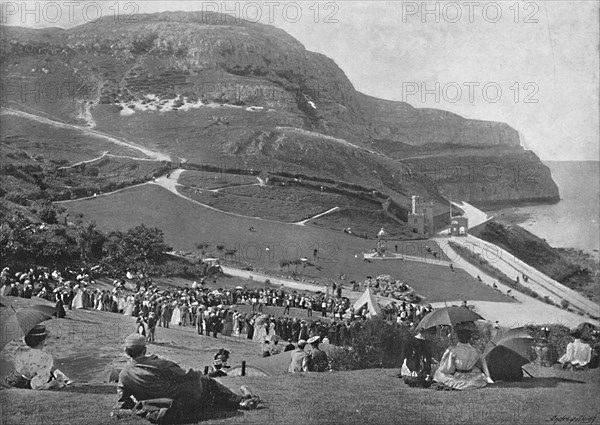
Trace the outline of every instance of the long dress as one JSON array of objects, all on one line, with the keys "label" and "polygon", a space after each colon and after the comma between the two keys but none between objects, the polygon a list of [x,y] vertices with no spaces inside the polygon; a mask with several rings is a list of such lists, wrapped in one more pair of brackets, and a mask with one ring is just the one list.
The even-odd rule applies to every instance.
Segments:
[{"label": "long dress", "polygon": [[130,296],[127,297],[125,310],[124,311],[124,315],[129,316],[133,316],[134,311],[135,301],[134,297],[130,295]]},{"label": "long dress", "polygon": [[72,308],[75,309],[82,309],[84,308],[83,301],[83,290],[79,289],[76,294],[73,300],[72,304]]},{"label": "long dress", "polygon": [[118,311],[124,313],[127,307],[127,302],[125,298],[126,297],[120,296],[118,298]]},{"label": "long dress", "polygon": [[178,306],[175,306],[173,310],[170,322],[170,324],[175,325],[179,325],[181,322],[181,312]]},{"label": "long dress", "polygon": [[224,320],[222,332],[221,331],[222,336],[231,336],[233,329],[233,324],[232,315],[228,314],[225,318]]},{"label": "long dress", "polygon": [[16,372],[24,377],[25,379],[30,380],[30,385],[32,389],[37,389],[47,383],[50,379],[52,375],[53,359],[51,355],[39,349],[28,348],[20,349],[16,354],[14,360],[14,367]]},{"label": "long dress", "polygon": [[267,324],[265,323],[263,324],[255,327],[253,339],[256,342],[263,342],[266,338],[268,336],[268,332],[266,328]]},{"label": "long dress", "polygon": [[453,388],[461,390],[481,388],[487,386],[486,375],[475,365],[482,360],[481,354],[473,347],[470,344],[458,342],[456,346],[448,348],[445,352],[434,375],[434,380]]},{"label": "long dress", "polygon": [[232,331],[234,336],[239,336],[240,334],[240,328],[239,323],[240,325],[239,318],[239,313],[237,313],[233,315],[233,329]]}]

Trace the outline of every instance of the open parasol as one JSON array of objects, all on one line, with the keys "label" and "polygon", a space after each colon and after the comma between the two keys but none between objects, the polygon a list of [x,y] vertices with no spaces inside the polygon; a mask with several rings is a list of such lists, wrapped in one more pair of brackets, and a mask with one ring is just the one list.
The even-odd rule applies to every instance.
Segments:
[{"label": "open parasol", "polygon": [[532,346],[535,340],[529,334],[525,328],[519,327],[497,334],[487,345],[483,353],[491,373],[496,370],[500,371],[520,368],[531,361],[530,355]]},{"label": "open parasol", "polygon": [[428,314],[422,319],[417,327],[418,330],[422,330],[442,325],[451,326],[453,327],[459,323],[468,322],[473,322],[477,320],[482,320],[485,318],[465,307],[444,307]]},{"label": "open parasol", "polygon": [[7,317],[3,317],[2,320],[0,336],[0,350],[11,341],[23,337],[34,327],[40,323],[52,318],[55,311],[55,308],[51,306],[40,305],[32,307],[15,310],[13,308],[13,313]]}]

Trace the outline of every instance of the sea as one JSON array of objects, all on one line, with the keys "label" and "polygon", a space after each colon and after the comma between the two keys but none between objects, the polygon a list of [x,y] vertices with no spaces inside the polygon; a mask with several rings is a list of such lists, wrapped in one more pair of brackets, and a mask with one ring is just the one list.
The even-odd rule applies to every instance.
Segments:
[{"label": "sea", "polygon": [[590,254],[596,258],[600,258],[599,252],[600,246],[600,162],[594,161],[543,161],[551,170],[552,176],[559,188],[560,200],[557,204],[532,205],[516,207],[486,212],[493,215],[498,214],[505,214],[512,218],[512,221],[539,237],[545,239],[551,246],[559,248],[574,248]]}]

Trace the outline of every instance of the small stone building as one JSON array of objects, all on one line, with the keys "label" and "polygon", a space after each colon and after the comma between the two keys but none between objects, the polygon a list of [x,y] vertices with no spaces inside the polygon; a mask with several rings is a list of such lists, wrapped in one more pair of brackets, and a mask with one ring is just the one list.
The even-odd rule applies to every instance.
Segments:
[{"label": "small stone building", "polygon": [[463,216],[458,216],[456,217],[452,217],[451,221],[450,232],[451,236],[466,236],[468,231],[468,218]]}]

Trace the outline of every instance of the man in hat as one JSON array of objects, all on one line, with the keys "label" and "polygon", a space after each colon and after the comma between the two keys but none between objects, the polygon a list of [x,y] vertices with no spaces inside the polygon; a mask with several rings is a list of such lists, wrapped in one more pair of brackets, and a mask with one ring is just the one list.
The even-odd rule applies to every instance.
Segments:
[{"label": "man in hat", "polygon": [[303,340],[299,340],[296,347],[291,353],[291,359],[288,371],[290,373],[304,372],[308,371],[308,366],[307,364],[308,360],[307,353],[303,350],[307,342]]},{"label": "man in hat", "polygon": [[581,369],[588,365],[591,359],[591,355],[592,351],[590,346],[582,341],[581,340],[581,333],[578,329],[569,334],[575,339],[567,345],[565,354],[558,360],[561,364],[563,369],[566,368],[572,368]]},{"label": "man in hat", "polygon": [[213,379],[191,369],[185,371],[176,363],[160,358],[155,355],[146,356],[146,341],[144,337],[138,334],[131,334],[125,340],[125,352],[130,359],[129,363],[120,371],[117,391],[119,408],[133,408],[138,401],[166,398],[174,400],[183,411],[195,412],[210,407],[214,407],[234,409],[253,409],[257,407],[259,400],[247,389],[242,390],[243,395],[237,395]]},{"label": "man in hat", "polygon": [[326,353],[319,349],[320,336],[313,336],[306,342],[311,345],[310,355],[308,364],[310,371],[319,372],[324,372],[328,370],[328,359]]}]

